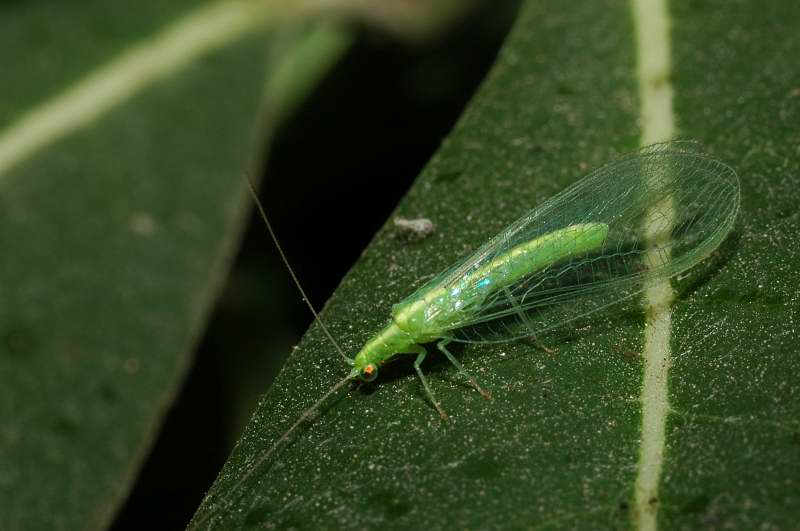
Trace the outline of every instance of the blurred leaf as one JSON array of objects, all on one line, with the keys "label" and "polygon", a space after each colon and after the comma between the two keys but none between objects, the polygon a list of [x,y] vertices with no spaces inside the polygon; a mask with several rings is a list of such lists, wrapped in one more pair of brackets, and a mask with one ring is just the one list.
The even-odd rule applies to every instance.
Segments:
[{"label": "blurred leaf", "polygon": [[349,33],[335,27],[312,26],[270,30],[272,12],[259,1],[140,3],[125,6],[95,2],[80,7],[39,2],[3,5],[0,28],[3,50],[3,95],[0,113],[0,327],[0,529],[81,529],[106,527],[126,493],[181,382],[193,348],[224,275],[249,205],[243,182],[260,135],[269,134],[348,45]]},{"label": "blurred leaf", "polygon": [[[371,24],[379,26],[403,39],[410,44],[420,44],[440,36],[447,29],[468,13],[472,9],[480,4],[482,0],[439,0],[432,2],[425,0],[382,0],[378,2],[370,0],[307,0],[310,5],[335,11],[339,13],[346,12],[363,19]],[[505,4],[496,6],[494,11],[502,11],[515,2],[506,2]]]},{"label": "blurred leaf", "polygon": [[[386,367],[376,388],[342,393],[292,436],[291,443],[258,467],[260,457],[347,369],[316,325],[312,327],[268,393],[195,518],[195,527],[484,529],[489,528],[612,528],[633,526],[642,512],[654,513],[665,528],[789,528],[796,525],[800,500],[800,399],[796,287],[800,281],[798,250],[800,67],[786,59],[800,54],[800,10],[794,2],[680,2],[671,11],[674,114],[682,137],[698,138],[741,174],[743,208],[734,234],[706,266],[675,283],[680,299],[674,304],[665,460],[659,496],[634,507],[641,434],[643,315],[598,316],[590,326],[548,338],[559,351],[551,355],[523,343],[466,346],[457,354],[495,395],[489,402],[468,388],[440,358],[427,366],[432,386],[452,419],[443,423],[426,399],[406,357]],[[616,152],[635,149],[639,137],[635,32],[628,3],[587,0],[572,3],[529,1],[487,80],[455,129],[397,209],[397,216],[430,218],[438,228],[431,237],[413,244],[397,236],[388,222],[326,306],[323,318],[348,352],[355,352],[388,318],[392,304],[543,199],[549,197]]]}]

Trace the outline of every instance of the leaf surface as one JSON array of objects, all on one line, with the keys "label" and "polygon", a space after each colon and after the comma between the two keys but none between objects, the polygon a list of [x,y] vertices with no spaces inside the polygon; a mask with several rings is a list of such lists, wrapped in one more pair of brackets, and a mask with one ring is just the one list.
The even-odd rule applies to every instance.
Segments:
[{"label": "leaf surface", "polygon": [[[680,137],[702,140],[712,154],[738,170],[742,185],[742,210],[733,234],[703,266],[674,282],[675,300],[657,379],[667,384],[660,446],[664,460],[658,467],[641,455],[647,392],[644,307],[598,316],[584,324],[540,339],[558,352],[551,354],[522,341],[503,345],[468,345],[455,354],[494,396],[489,402],[469,388],[440,355],[423,366],[450,420],[444,423],[427,401],[407,357],[384,367],[377,387],[340,393],[264,462],[260,460],[284,432],[348,370],[316,325],[311,328],[264,399],[194,520],[196,527],[338,528],[644,528],[648,517],[662,528],[733,527],[787,528],[796,525],[800,470],[800,394],[797,347],[798,223],[796,208],[800,198],[797,125],[800,102],[798,66],[785,60],[800,53],[799,8],[788,2],[678,2],[667,5],[671,69],[661,83],[672,84],[672,117]],[[326,306],[322,319],[351,354],[387,322],[393,304],[531,208],[619,152],[634,150],[650,117],[641,115],[636,18],[629,3],[590,0],[575,2],[527,2],[492,71],[455,128],[397,208],[398,217],[432,219],[437,232],[411,244],[386,223]],[[658,495],[642,498],[641,477],[653,472]]]}]

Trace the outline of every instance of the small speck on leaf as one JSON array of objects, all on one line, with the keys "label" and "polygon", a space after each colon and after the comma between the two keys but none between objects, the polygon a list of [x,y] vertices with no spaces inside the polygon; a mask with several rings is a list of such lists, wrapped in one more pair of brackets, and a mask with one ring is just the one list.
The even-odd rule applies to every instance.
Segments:
[{"label": "small speck on leaf", "polygon": [[399,235],[408,241],[418,241],[427,237],[435,231],[435,225],[430,219],[424,218],[410,219],[399,217],[395,217],[393,221]]}]

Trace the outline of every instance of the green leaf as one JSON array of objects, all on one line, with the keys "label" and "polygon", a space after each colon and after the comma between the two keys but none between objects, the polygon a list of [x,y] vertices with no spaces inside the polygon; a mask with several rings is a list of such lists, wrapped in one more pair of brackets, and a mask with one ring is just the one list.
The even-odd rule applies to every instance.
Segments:
[{"label": "green leaf", "polygon": [[4,5],[0,25],[3,48],[3,94],[0,110],[0,370],[0,529],[94,529],[106,527],[128,490],[187,369],[193,348],[223,278],[250,203],[242,176],[249,170],[256,141],[269,134],[348,45],[350,32],[334,27],[287,25],[279,31],[273,23],[274,12],[260,2],[240,1],[213,3],[152,1],[110,5],[100,2],[77,6],[37,2]]},{"label": "green leaf", "polygon": [[[792,2],[683,2],[649,10],[613,1],[527,2],[492,72],[462,118],[397,209],[397,216],[430,218],[437,226],[435,234],[414,243],[399,237],[388,222],[327,304],[322,317],[348,353],[353,353],[388,320],[392,306],[433,275],[531,208],[618,152],[634,149],[640,141],[666,135],[697,139],[739,172],[742,182],[742,210],[734,233],[703,267],[676,281],[671,320],[645,298],[639,311],[595,316],[585,326],[541,339],[558,350],[552,355],[525,343],[465,346],[456,354],[494,395],[489,402],[469,388],[440,357],[423,367],[451,420],[443,422],[427,400],[406,356],[384,368],[377,387],[339,393],[266,459],[262,458],[308,408],[349,371],[316,325],[312,327],[269,390],[193,522],[195,527],[488,529],[492,528],[789,528],[796,525],[800,500],[800,398],[796,287],[800,279],[798,252],[800,66],[786,59],[800,54],[800,8]],[[666,333],[666,340],[646,340],[654,329]]]}]

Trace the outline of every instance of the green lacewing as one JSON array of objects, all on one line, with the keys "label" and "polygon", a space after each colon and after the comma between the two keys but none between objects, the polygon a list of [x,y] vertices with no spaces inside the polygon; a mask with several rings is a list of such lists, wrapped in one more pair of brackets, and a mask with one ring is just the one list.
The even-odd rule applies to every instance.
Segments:
[{"label": "green lacewing", "polygon": [[[462,375],[484,396],[491,397],[446,348],[450,341],[497,342],[533,337],[640,294],[652,282],[671,278],[692,268],[715,250],[731,231],[740,205],[739,179],[732,168],[700,152],[695,142],[668,142],[649,146],[623,156],[595,170],[559,194],[547,200],[395,305],[385,327],[374,335],[353,358],[346,356],[311,306],[307,304],[325,333],[352,370],[303,414],[234,484],[234,490],[337,390],[350,381],[374,382],[381,365],[397,356],[414,354],[413,364],[428,398],[443,418],[447,417],[419,366],[427,354],[425,344],[433,342]],[[255,202],[304,300],[308,300],[283,253],[251,185]]]},{"label": "green lacewing", "polygon": [[459,261],[393,307],[391,318],[385,328],[374,335],[352,359],[345,358],[352,369],[347,378],[374,381],[382,364],[400,354],[416,354],[414,366],[427,395],[442,417],[447,418],[419,367],[426,354],[424,344],[436,341],[440,352],[483,394],[488,396],[446,348],[449,341],[496,342],[532,337],[640,293],[649,282],[674,276],[688,270],[713,252],[731,230],[739,208],[740,194],[738,177],[732,168],[697,151],[696,144],[689,142],[668,142],[643,148],[597,169],[567,189],[526,214],[468,256]]}]

